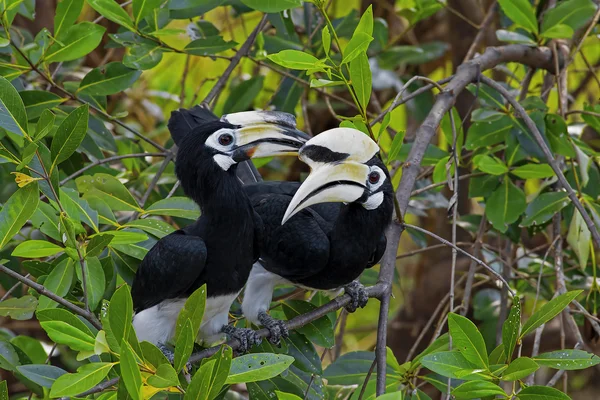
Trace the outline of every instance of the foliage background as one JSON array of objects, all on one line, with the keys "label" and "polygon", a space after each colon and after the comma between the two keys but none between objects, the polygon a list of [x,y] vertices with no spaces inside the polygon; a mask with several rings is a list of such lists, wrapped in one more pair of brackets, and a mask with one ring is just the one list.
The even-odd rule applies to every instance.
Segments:
[{"label": "foliage background", "polygon": [[[0,3],[3,30],[0,40],[1,109],[0,115],[0,259],[6,268],[32,279],[85,311],[80,263],[88,270],[87,303],[97,316],[104,310],[103,299],[127,309],[126,285],[147,249],[175,226],[183,226],[198,215],[196,207],[185,198],[175,179],[166,122],[171,110],[207,101],[217,114],[267,107],[295,113],[300,128],[312,134],[346,123],[367,131],[365,122],[380,121],[371,127],[398,188],[404,171],[417,167],[418,177],[406,220],[457,244],[501,274],[522,301],[515,303],[490,272],[462,254],[453,260],[451,247],[411,228],[393,255],[393,292],[388,317],[388,390],[416,396],[439,396],[448,376],[465,378],[465,374],[436,370],[438,380],[415,378],[416,356],[446,328],[449,308],[476,322],[487,354],[503,341],[502,328],[510,310],[520,303],[524,321],[557,293],[578,289],[578,303],[546,324],[542,335],[525,337],[518,353],[528,356],[574,346],[593,353],[598,335],[596,265],[591,228],[582,220],[523,122],[498,92],[479,84],[449,94],[456,108],[445,116],[419,167],[409,151],[435,101],[435,88],[406,101],[406,97],[428,83],[450,77],[458,67],[490,47],[517,43],[539,48],[529,56],[521,54],[493,61],[485,75],[499,82],[523,105],[554,153],[567,180],[596,225],[599,220],[598,134],[600,130],[598,8],[593,1],[460,1],[400,0],[369,2],[352,1],[302,4],[291,1],[212,1],[188,0],[115,2],[111,0],[63,1],[5,0]],[[311,398],[361,395],[354,387],[369,379],[363,398],[375,397],[375,373],[369,374],[377,338],[380,302],[374,300],[356,314],[332,313],[300,330],[282,351],[265,346],[259,351],[291,354],[297,361],[281,376],[257,373],[268,380],[246,385],[253,399],[275,389]],[[63,308],[5,273],[0,274],[2,329],[0,333],[0,372],[12,397],[47,396],[57,374],[78,370],[77,351],[88,351],[54,335],[39,321],[60,321],[78,326],[68,315],[42,309]],[[374,16],[368,52],[372,86],[353,78],[351,67],[341,66],[340,49],[346,52],[361,16],[369,9]],[[272,58],[282,50],[304,51],[323,60],[323,6],[342,45],[331,43],[331,62],[298,69],[293,56]],[[274,307],[274,314],[289,318],[327,302],[324,294],[309,295],[286,288],[276,294],[287,305]],[[555,385],[574,399],[593,398],[596,368],[561,374]],[[307,172],[303,164],[293,159],[254,160],[265,180],[300,180]],[[132,343],[132,359],[109,343],[113,356],[103,352],[102,362],[117,361],[135,367],[138,348]],[[536,385],[545,385],[559,366],[537,361]],[[239,51],[258,24],[262,31],[247,54]],[[568,353],[582,367],[598,363],[589,354]],[[339,66],[349,85],[310,81],[317,78],[334,81]],[[378,283],[378,266],[361,277],[364,284]],[[197,376],[217,376],[215,364],[205,363]],[[149,390],[147,370],[127,377],[135,384],[138,374]],[[134,396],[135,389],[120,384],[118,396]],[[27,369],[27,364],[49,364],[62,369]],[[94,346],[103,346],[93,327],[88,327]],[[500,384],[509,392],[516,387],[505,375]],[[401,90],[400,105],[382,118]],[[267,361],[286,369],[289,362],[271,357]],[[32,182],[37,176],[43,163],[50,176]],[[20,97],[27,115],[14,114]],[[35,140],[31,146],[15,120]],[[248,397],[243,384],[231,388]],[[75,143],[72,149],[61,149],[58,143]],[[15,220],[23,220],[14,231],[9,228]],[[473,372],[474,366],[467,362],[462,369]],[[525,372],[530,364],[512,367]],[[458,284],[449,292],[452,277]],[[442,339],[437,350],[447,349]]]}]

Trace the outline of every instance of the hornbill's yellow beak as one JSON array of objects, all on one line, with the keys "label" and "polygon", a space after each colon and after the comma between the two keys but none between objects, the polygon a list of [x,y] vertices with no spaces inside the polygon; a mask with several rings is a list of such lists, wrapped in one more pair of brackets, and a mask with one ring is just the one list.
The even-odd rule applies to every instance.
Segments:
[{"label": "hornbill's yellow beak", "polygon": [[299,158],[311,167],[311,172],[295,194],[286,211],[282,221],[284,223],[301,210],[315,204],[327,202],[354,202],[369,195],[369,189],[367,185],[370,169],[365,163],[370,160],[379,150],[378,145],[363,133],[355,129],[345,128],[335,128],[322,133],[307,142],[299,151]]}]

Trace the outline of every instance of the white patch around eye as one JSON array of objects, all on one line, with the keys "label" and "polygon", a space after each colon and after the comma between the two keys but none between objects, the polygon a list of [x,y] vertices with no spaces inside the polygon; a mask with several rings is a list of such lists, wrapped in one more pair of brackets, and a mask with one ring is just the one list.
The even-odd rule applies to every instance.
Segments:
[{"label": "white patch around eye", "polygon": [[363,202],[363,207],[368,210],[372,210],[378,208],[381,204],[383,202],[384,196],[383,192],[378,192],[373,195],[369,196],[366,202],[364,204]]},{"label": "white patch around eye", "polygon": [[[207,138],[205,145],[214,149],[221,152],[228,152],[232,150],[236,144],[236,135],[234,130],[226,128],[223,128],[216,131]],[[229,145],[223,145],[219,143],[219,137],[224,134],[230,134],[233,139]]]},{"label": "white patch around eye", "polygon": [[228,171],[228,170],[235,162],[232,157],[222,154],[217,154],[212,157],[215,161],[224,171]]},{"label": "white patch around eye", "polygon": [[367,184],[369,188],[370,192],[375,192],[384,182],[386,178],[385,174],[381,168],[377,166],[371,166],[370,169],[370,173],[374,172],[378,172],[380,177],[378,182],[374,184],[371,183],[367,181]]}]

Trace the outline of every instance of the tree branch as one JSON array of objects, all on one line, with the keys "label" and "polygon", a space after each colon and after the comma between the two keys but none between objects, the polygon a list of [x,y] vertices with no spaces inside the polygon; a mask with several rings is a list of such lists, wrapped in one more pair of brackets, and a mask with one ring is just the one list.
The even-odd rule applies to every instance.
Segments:
[{"label": "tree branch", "polygon": [[94,314],[79,307],[66,300],[45,288],[44,286],[37,283],[32,280],[25,277],[5,266],[0,263],[0,271],[1,271],[35,290],[40,294],[47,297],[60,304],[74,313],[83,317],[91,323],[95,327],[100,330],[102,327],[100,323]]}]

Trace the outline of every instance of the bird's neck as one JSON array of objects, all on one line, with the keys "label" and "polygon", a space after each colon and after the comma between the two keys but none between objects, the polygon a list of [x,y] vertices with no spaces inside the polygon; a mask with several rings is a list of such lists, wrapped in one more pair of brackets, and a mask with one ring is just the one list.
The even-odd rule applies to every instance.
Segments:
[{"label": "bird's neck", "polygon": [[208,217],[213,220],[225,218],[229,220],[250,217],[252,209],[251,204],[235,174],[235,165],[229,171],[225,172],[216,170],[218,167],[214,167],[216,171],[208,171],[204,174],[199,175],[197,184],[191,191],[191,197],[200,207],[202,215]]}]

